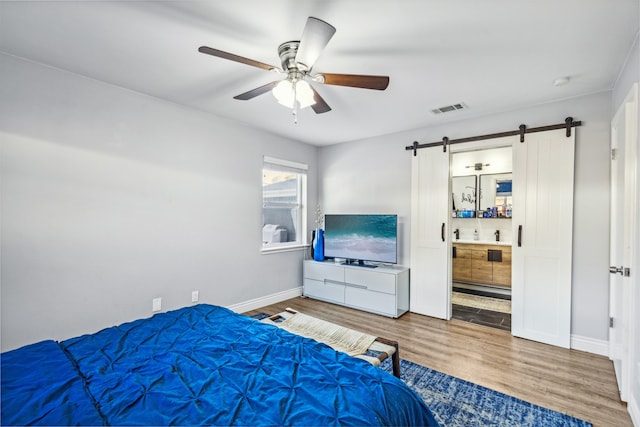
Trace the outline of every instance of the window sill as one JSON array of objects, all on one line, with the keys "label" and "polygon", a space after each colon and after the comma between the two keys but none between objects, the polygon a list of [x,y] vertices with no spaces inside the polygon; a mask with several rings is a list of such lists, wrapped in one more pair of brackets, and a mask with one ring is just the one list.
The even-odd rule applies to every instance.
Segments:
[{"label": "window sill", "polygon": [[308,249],[310,245],[308,244],[295,244],[297,245],[292,245],[272,247],[263,247],[260,252],[264,255],[276,253],[296,251],[300,251]]}]

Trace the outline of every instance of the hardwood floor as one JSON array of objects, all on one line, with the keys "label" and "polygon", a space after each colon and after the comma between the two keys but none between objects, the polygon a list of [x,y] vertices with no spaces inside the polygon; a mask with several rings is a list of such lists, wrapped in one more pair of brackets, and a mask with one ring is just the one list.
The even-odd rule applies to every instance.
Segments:
[{"label": "hardwood floor", "polygon": [[290,307],[312,316],[374,335],[398,341],[400,346],[400,357],[431,368],[519,398],[590,422],[595,426],[633,426],[625,405],[619,399],[612,362],[605,357],[575,350],[570,350],[513,337],[510,332],[457,320],[446,321],[408,312],[397,320],[311,299],[299,297],[245,313],[251,315],[261,312],[274,314]]}]

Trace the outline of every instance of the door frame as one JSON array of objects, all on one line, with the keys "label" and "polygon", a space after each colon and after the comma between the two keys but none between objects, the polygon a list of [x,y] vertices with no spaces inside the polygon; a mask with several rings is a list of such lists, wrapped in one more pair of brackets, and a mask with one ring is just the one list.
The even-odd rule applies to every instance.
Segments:
[{"label": "door frame", "polygon": [[[638,93],[638,84],[635,83],[619,107],[611,122],[611,197],[610,201],[611,219],[610,250],[610,266],[617,267],[630,268],[630,276],[612,273],[610,277],[609,313],[611,320],[609,331],[609,357],[613,362],[621,400],[629,402],[629,412],[637,418],[640,417],[638,405],[640,401],[640,384],[633,384],[634,379],[638,382],[640,355],[637,335],[640,333],[638,307],[638,282],[635,278],[638,266],[637,261],[637,195]],[[622,178],[622,190],[618,187]],[[621,236],[624,242],[618,241]]]}]

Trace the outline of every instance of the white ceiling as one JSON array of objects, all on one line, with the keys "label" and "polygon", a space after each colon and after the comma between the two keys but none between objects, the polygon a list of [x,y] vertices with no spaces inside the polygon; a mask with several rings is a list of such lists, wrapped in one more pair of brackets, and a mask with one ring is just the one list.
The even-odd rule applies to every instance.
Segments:
[{"label": "white ceiling", "polygon": [[[376,136],[519,108],[611,89],[639,30],[639,0],[274,0],[184,1],[94,1],[0,2],[0,51],[245,123],[276,134],[317,145],[324,145]],[[233,96],[282,77],[277,74],[197,52],[201,44],[280,67],[277,48],[282,42],[300,39],[308,15],[330,22],[338,30],[314,66],[314,72],[390,75],[389,89],[381,91],[313,84],[333,110],[317,116],[309,107],[301,111],[295,125],[290,111],[276,102],[270,92],[248,101],[233,100]],[[438,115],[431,114],[431,109],[462,102],[470,109]],[[569,85],[554,87],[553,80],[564,75],[571,78]]]}]

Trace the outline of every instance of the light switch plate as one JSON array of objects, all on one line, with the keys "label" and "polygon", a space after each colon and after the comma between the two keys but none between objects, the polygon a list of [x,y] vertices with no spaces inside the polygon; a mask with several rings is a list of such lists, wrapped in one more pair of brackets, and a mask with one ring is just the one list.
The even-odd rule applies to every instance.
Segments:
[{"label": "light switch plate", "polygon": [[161,311],[162,302],[162,298],[154,298],[152,301],[152,311],[155,312]]}]

